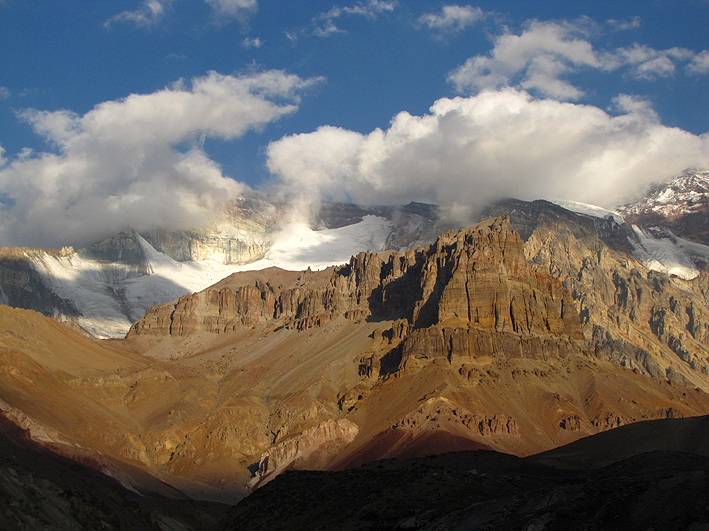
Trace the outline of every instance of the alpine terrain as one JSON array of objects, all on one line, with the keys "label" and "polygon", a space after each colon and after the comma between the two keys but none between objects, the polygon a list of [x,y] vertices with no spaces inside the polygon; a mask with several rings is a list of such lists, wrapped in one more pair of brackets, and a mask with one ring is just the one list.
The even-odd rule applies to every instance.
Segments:
[{"label": "alpine terrain", "polygon": [[[77,527],[184,529],[394,529],[593,529],[704,528],[708,526],[706,417],[709,413],[709,234],[709,171],[689,171],[651,189],[638,201],[611,211],[580,203],[506,200],[489,205],[472,226],[449,230],[434,206],[413,203],[401,208],[326,204],[313,224],[282,223],[289,214],[281,204],[252,200],[233,205],[212,226],[185,232],[122,233],[84,250],[2,249],[0,283],[5,306],[0,306],[0,408],[4,414],[0,482],[6,528]],[[73,490],[74,481],[97,487]]]}]

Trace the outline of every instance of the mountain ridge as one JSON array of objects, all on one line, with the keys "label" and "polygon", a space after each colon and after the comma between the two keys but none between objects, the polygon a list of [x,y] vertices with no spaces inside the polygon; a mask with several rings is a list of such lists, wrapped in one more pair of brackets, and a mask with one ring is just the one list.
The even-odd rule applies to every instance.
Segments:
[{"label": "mountain ridge", "polygon": [[[705,375],[674,354],[663,353],[675,372],[651,374],[612,357],[616,349],[593,338],[594,325],[621,344],[623,329],[590,312],[586,323],[566,276],[555,275],[540,257],[555,255],[554,246],[602,258],[595,282],[613,282],[614,251],[597,246],[598,236],[577,227],[578,239],[543,208],[526,244],[504,216],[444,235],[426,248],[380,254],[359,253],[347,265],[324,271],[289,272],[276,269],[238,274],[217,287],[157,308],[137,323],[127,340],[108,342],[80,341],[87,355],[100,346],[94,362],[85,366],[69,355],[75,334],[58,323],[6,308],[0,346],[5,352],[0,373],[0,388],[6,404],[30,418],[37,436],[45,432],[54,448],[72,457],[87,452],[111,457],[112,466],[139,491],[141,480],[130,472],[135,467],[198,499],[235,500],[289,469],[340,469],[387,457],[418,456],[454,449],[486,448],[527,456],[611,428],[646,419],[701,415],[709,412]],[[666,320],[665,336],[683,323]],[[538,241],[546,241],[550,254],[539,255]],[[551,241],[541,237],[547,229],[555,236]],[[72,411],[72,421],[63,418],[64,410]],[[570,265],[558,262],[560,274]],[[705,321],[697,314],[696,327]]]},{"label": "mountain ridge", "polygon": [[[312,469],[338,470],[389,457],[417,457],[449,450],[493,449],[525,457],[606,430],[644,420],[695,416],[709,414],[709,309],[707,305],[709,274],[698,267],[696,276],[687,279],[647,269],[634,257],[634,230],[611,215],[573,212],[554,203],[510,201],[493,204],[490,219],[468,228],[443,233],[430,245],[402,251],[360,252],[342,266],[296,272],[274,268],[236,273],[201,291],[149,309],[124,340],[95,341],[37,314],[0,307],[0,388],[3,410],[30,430],[32,436],[65,456],[89,461],[99,454],[109,471],[140,492],[147,476],[154,477],[191,497],[232,502],[289,470]],[[126,255],[131,267],[156,270],[171,259],[151,247],[147,264]],[[362,214],[355,209],[344,209],[341,220]],[[136,246],[148,241],[135,236]],[[60,251],[55,259],[70,259]],[[373,221],[368,213],[360,223]]]},{"label": "mountain ridge", "polygon": [[[404,207],[348,208],[334,203],[323,205],[321,214],[314,223],[326,228],[315,232],[305,223],[285,223],[286,205],[273,204],[263,200],[251,200],[231,205],[208,227],[187,231],[153,230],[141,235],[132,230],[117,234],[86,249],[65,248],[59,251],[20,249],[4,249],[0,257],[0,301],[12,306],[35,309],[48,316],[72,323],[98,338],[122,338],[133,323],[150,307],[205,288],[233,272],[281,264],[296,270],[307,264],[320,268],[345,261],[362,249],[380,251],[388,244],[403,246],[411,244],[436,223],[436,210],[433,206],[409,205]],[[357,221],[354,225],[342,222],[342,210],[347,211],[344,220]]]},{"label": "mountain ridge", "polygon": [[[294,270],[323,267],[347,262],[350,256],[362,250],[404,249],[427,245],[450,225],[435,206],[415,203],[399,207],[368,207],[339,203],[323,203],[310,226],[289,218],[287,205],[256,196],[230,205],[210,226],[187,231],[153,230],[140,235],[131,231],[113,236],[85,250],[65,249],[53,252],[6,249],[0,259],[0,300],[12,306],[30,308],[80,327],[96,337],[123,337],[133,323],[150,307],[205,288],[233,272],[277,265]],[[595,219],[596,229],[607,231],[606,245],[623,247],[647,268],[690,280],[697,277],[709,261],[709,235],[702,232],[709,207],[709,197],[693,190],[700,181],[709,186],[706,171],[687,170],[684,174],[652,188],[644,201],[620,207],[617,212],[566,201],[556,203],[579,216]],[[514,214],[514,201],[506,200],[484,209],[480,219],[501,214]],[[648,206],[661,196],[665,207],[673,204],[683,215],[668,218]],[[517,223],[516,227],[526,241],[525,227]],[[615,223],[605,220],[610,215]]]}]

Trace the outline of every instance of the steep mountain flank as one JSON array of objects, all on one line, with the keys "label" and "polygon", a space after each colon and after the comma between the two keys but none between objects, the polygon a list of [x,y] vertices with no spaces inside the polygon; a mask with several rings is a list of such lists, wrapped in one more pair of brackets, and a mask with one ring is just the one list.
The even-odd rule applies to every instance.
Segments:
[{"label": "steep mountain flank", "polygon": [[205,288],[236,271],[259,269],[275,264],[297,269],[310,267],[321,268],[346,262],[351,255],[363,250],[401,249],[432,240],[439,219],[435,206],[414,203],[401,207],[364,207],[339,203],[326,203],[310,221],[306,212],[293,213],[288,205],[254,197],[233,202],[208,225],[187,230],[159,228],[139,234],[131,229],[112,236],[85,249],[64,248],[60,251],[33,249],[3,249],[0,253],[0,302],[16,307],[35,310],[48,316],[72,322],[96,338],[122,338],[136,319],[150,307]]},{"label": "steep mountain flank", "polygon": [[31,309],[52,317],[76,319],[81,313],[72,301],[58,296],[46,283],[39,272],[32,265],[32,258],[43,255],[46,253],[61,256],[71,251],[65,250],[53,253],[37,250],[10,248],[0,248],[0,303],[19,308]]},{"label": "steep mountain flank", "polygon": [[709,396],[700,389],[685,387],[676,379],[653,378],[613,363],[612,351],[594,342],[577,296],[563,285],[566,279],[544,265],[542,248],[556,254],[566,240],[587,254],[585,238],[598,242],[602,265],[610,248],[591,220],[575,228],[574,240],[560,232],[543,246],[535,248],[546,215],[539,214],[526,244],[505,215],[440,237],[432,245],[403,252],[361,253],[342,266],[323,271],[290,272],[274,268],[236,274],[201,292],[151,309],[132,329],[127,340],[96,343],[36,314],[5,308],[0,314],[0,385],[1,409],[35,438],[68,456],[91,460],[135,490],[147,489],[146,473],[192,497],[234,501],[289,469],[341,469],[386,457],[426,455],[454,450],[492,449],[520,455],[529,455],[614,427],[646,419],[692,416],[709,413]]},{"label": "steep mountain flank", "polygon": [[644,374],[709,391],[709,311],[706,298],[709,276],[706,271],[689,280],[652,271],[642,266],[632,255],[633,231],[627,224],[621,225],[611,218],[604,219],[574,214],[553,204],[541,201],[530,203],[509,200],[493,207],[490,213],[511,212],[511,225],[524,235],[526,256],[536,271],[543,271],[562,282],[573,298],[584,334],[597,356]]},{"label": "steep mountain flank", "polygon": [[[145,346],[147,355],[177,358],[197,353],[201,347],[166,350],[164,342],[183,345],[198,333],[243,334],[260,329],[272,334],[296,333],[320,338],[323,358],[335,347],[325,338],[335,329],[367,330],[370,336],[363,345],[328,361],[340,369],[316,384],[322,394],[324,385],[338,396],[334,404],[322,396],[310,403],[309,421],[295,426],[271,421],[268,429],[275,437],[259,459],[254,484],[288,467],[345,466],[387,456],[416,455],[450,449],[493,447],[522,455],[635,420],[702,413],[706,395],[692,391],[691,402],[678,401],[675,389],[604,362],[600,346],[586,340],[574,296],[553,274],[527,259],[521,235],[509,229],[509,218],[499,217],[461,231],[446,233],[427,248],[382,254],[361,253],[344,266],[329,271],[294,273],[276,270],[235,275],[202,292],[150,310],[130,331],[129,340]],[[281,401],[276,418],[293,418],[305,414],[289,412],[292,404]],[[587,233],[604,245],[592,220]],[[324,433],[320,444],[311,442],[314,433]],[[326,440],[332,443],[331,451],[322,454]],[[527,404],[539,404],[539,410],[528,410]],[[561,208],[572,220],[579,217]],[[539,222],[532,229],[539,236]]]},{"label": "steep mountain flank", "polygon": [[706,221],[709,214],[709,171],[689,169],[683,173],[665,182],[654,184],[640,199],[617,208],[629,223],[655,229],[657,231],[675,235],[700,244],[709,245],[709,232]]},{"label": "steep mountain flank", "polygon": [[522,334],[561,333],[581,339],[582,335],[569,293],[548,274],[532,272],[526,262],[522,241],[517,233],[510,231],[508,218],[498,218],[471,228],[444,234],[428,247],[403,253],[392,252],[382,256],[370,253],[360,253],[347,264],[332,271],[308,272],[297,275],[283,271],[278,274],[288,283],[265,281],[266,272],[251,284],[243,285],[243,274],[237,274],[198,294],[185,296],[177,301],[153,308],[133,326],[129,335],[154,334],[186,335],[201,330],[218,333],[272,321],[291,327],[302,328],[330,320],[340,315],[373,321],[402,318],[415,329],[427,328],[449,319],[462,319],[481,329]]}]

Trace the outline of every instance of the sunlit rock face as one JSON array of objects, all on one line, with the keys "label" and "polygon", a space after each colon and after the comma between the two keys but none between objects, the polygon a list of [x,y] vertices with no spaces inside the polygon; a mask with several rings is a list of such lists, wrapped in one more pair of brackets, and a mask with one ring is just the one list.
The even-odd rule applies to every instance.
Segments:
[{"label": "sunlit rock face", "polygon": [[[521,455],[532,454],[608,429],[646,419],[689,416],[709,413],[705,374],[693,358],[702,356],[687,336],[690,329],[701,338],[704,322],[698,297],[690,307],[675,280],[647,270],[625,250],[631,246],[616,221],[580,216],[549,203],[516,204],[511,215],[499,215],[468,228],[443,233],[430,245],[410,250],[355,254],[346,264],[318,271],[288,271],[276,268],[236,273],[199,292],[150,308],[124,341],[96,342],[38,314],[4,307],[0,334],[2,409],[68,457],[84,459],[100,455],[101,467],[138,491],[145,487],[145,476],[158,477],[193,497],[233,500],[266,483],[286,469],[341,469],[386,457],[427,455],[451,450],[490,449]],[[154,272],[162,263],[143,237],[125,240],[125,251],[141,248]],[[147,266],[131,257],[126,277]],[[645,324],[636,317],[654,308],[654,320]]]},{"label": "sunlit rock face", "polygon": [[[260,279],[251,285],[229,287],[228,279],[217,289],[210,289],[152,309],[133,326],[132,333],[188,335],[199,330],[220,333],[275,319],[297,328],[346,314],[362,318],[382,319],[404,317],[416,328],[426,328],[450,319],[461,319],[481,329],[522,334],[561,333],[578,338],[582,337],[576,312],[568,292],[548,274],[532,271],[526,261],[522,241],[518,234],[510,230],[508,218],[498,218],[471,228],[444,234],[428,247],[403,253],[392,252],[383,258],[377,254],[361,253],[351,259],[350,263],[333,271],[307,272],[290,279],[290,285],[272,283]],[[319,282],[322,287],[308,287]]]},{"label": "sunlit rock face", "polygon": [[[290,271],[275,267],[234,273],[147,309],[124,341],[96,342],[37,314],[4,308],[0,344],[4,353],[0,369],[1,409],[35,435],[71,458],[101,457],[101,466],[139,491],[144,485],[141,474],[158,477],[192,496],[214,499],[237,498],[289,469],[340,469],[387,457],[426,455],[450,450],[493,449],[518,455],[529,455],[605,430],[647,419],[686,417],[709,413],[707,276],[700,263],[692,263],[697,276],[687,279],[648,269],[638,257],[638,246],[646,245],[623,217],[584,205],[573,211],[548,202],[503,201],[490,207],[485,220],[473,226],[440,234],[431,244],[409,249],[355,253],[346,263],[318,270]],[[91,287],[133,312],[132,299],[148,305],[152,293],[171,294],[168,281],[202,279],[208,269],[172,259],[136,233],[121,234],[88,252],[69,249],[40,255],[27,251],[25,257],[40,261],[66,291]],[[337,234],[362,242],[375,226],[380,249],[394,222],[359,209],[342,207],[333,218],[342,227],[324,228],[313,240],[338,244]],[[40,290],[29,270],[8,268],[3,274]],[[125,291],[105,292],[106,278]],[[49,294],[37,291],[37,300],[56,304]]]},{"label": "sunlit rock face", "polygon": [[24,249],[4,249],[0,257],[0,301],[11,306],[36,310],[48,316],[72,323],[97,338],[122,338],[133,323],[150,307],[201,290],[236,271],[276,266],[296,270],[308,268],[318,269],[348,261],[350,256],[361,251],[379,251],[390,248],[406,248],[434,238],[438,219],[437,207],[413,203],[402,207],[363,207],[338,203],[324,203],[317,213],[295,212],[287,205],[254,198],[235,201],[207,225],[187,230],[173,230],[168,227],[138,233],[130,230],[114,235],[86,249],[65,248],[60,251]]},{"label": "sunlit rock face", "polygon": [[648,269],[635,258],[638,242],[629,223],[619,224],[615,219],[578,215],[545,202],[507,202],[499,204],[490,211],[511,211],[511,225],[525,236],[525,254],[534,269],[546,272],[560,281],[570,293],[580,319],[583,332],[597,355],[646,375],[708,390],[709,354],[706,331],[709,324],[706,295],[707,291],[708,273],[701,263],[693,264],[694,272],[690,279]]}]

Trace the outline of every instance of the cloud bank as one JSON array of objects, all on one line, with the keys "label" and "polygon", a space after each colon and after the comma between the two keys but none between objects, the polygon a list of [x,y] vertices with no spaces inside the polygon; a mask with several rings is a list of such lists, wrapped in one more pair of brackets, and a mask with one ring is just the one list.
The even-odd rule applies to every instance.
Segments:
[{"label": "cloud bank", "polygon": [[200,145],[205,137],[233,139],[252,129],[258,129],[296,110],[301,92],[319,80],[307,80],[278,71],[267,71],[250,75],[230,76],[213,72],[189,82],[182,81],[152,94],[132,95],[122,100],[104,102],[82,116],[66,111],[49,112],[27,109],[21,116],[54,148],[53,152],[33,153],[25,151],[0,167],[0,194],[13,206],[0,210],[0,244],[30,246],[85,245],[126,228],[141,230],[164,226],[187,228],[204,223],[215,210],[244,191],[244,185],[224,176],[216,163],[211,160]]},{"label": "cloud bank", "polygon": [[472,214],[491,200],[508,197],[530,200],[542,198],[574,200],[612,208],[652,182],[668,178],[688,167],[709,167],[709,135],[696,136],[680,129],[662,126],[647,102],[627,95],[617,98],[616,105],[621,114],[612,115],[596,107],[533,97],[522,89],[484,90],[475,96],[439,99],[423,117],[399,112],[386,130],[377,129],[367,134],[331,127],[322,127],[311,133],[287,136],[269,145],[268,166],[281,185],[297,193],[307,190],[311,197],[353,201],[365,204],[401,204],[412,200],[439,204],[451,215],[462,221],[469,221]]},{"label": "cloud bank", "polygon": [[592,70],[607,72],[625,69],[631,77],[649,80],[674,75],[678,65],[684,65],[689,73],[707,73],[707,50],[698,53],[684,48],[676,47],[664,50],[657,50],[645,45],[635,44],[631,46],[609,50],[599,50],[594,48],[591,37],[597,31],[596,24],[585,18],[572,22],[559,22],[529,21],[520,34],[508,33],[494,37],[494,47],[489,54],[471,57],[462,65],[449,74],[449,80],[459,93],[474,93],[487,89],[496,89],[513,86],[544,96],[566,101],[576,101],[584,97],[584,91],[567,79],[571,74]]}]

